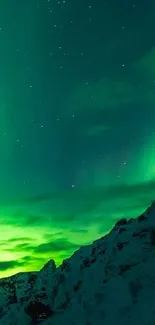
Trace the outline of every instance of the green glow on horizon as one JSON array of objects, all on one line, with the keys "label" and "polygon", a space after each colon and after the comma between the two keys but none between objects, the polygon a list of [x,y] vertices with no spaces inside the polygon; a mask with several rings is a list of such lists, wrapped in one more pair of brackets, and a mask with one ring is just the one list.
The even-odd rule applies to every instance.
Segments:
[{"label": "green glow on horizon", "polygon": [[[34,270],[39,270],[50,258],[54,259],[57,265],[61,263],[63,259],[69,256],[82,245],[88,244],[107,233],[118,219],[122,217],[134,217],[141,213],[151,202],[155,194],[155,183],[149,182],[139,183],[141,184],[129,185],[121,184],[111,187],[98,187],[90,189],[81,189],[81,191],[75,191],[71,198],[74,202],[73,209],[76,204],[82,204],[80,209],[73,217],[72,212],[63,214],[61,210],[53,215],[50,214],[42,215],[42,219],[35,221],[30,226],[27,212],[20,215],[14,211],[14,218],[10,215],[4,215],[1,210],[3,217],[1,225],[1,238],[0,242],[1,246],[0,265],[2,260],[2,267],[7,268],[4,262],[9,262],[10,267],[12,262],[12,267],[0,271],[0,276],[8,276],[18,272]],[[62,202],[63,198],[63,193],[60,202]],[[70,192],[67,194],[70,196]]]}]

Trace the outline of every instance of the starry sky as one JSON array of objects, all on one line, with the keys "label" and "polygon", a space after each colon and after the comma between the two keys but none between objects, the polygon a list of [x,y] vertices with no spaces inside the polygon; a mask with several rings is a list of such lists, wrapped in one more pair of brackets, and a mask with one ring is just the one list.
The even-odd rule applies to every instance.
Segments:
[{"label": "starry sky", "polygon": [[52,257],[58,265],[82,245],[88,244],[107,233],[118,219],[124,217],[133,217],[141,213],[155,198],[155,29],[154,21],[155,13],[155,0],[142,1],[138,0],[97,0],[26,0],[1,0],[0,7],[0,213],[0,276],[4,277],[21,271],[38,270]]}]

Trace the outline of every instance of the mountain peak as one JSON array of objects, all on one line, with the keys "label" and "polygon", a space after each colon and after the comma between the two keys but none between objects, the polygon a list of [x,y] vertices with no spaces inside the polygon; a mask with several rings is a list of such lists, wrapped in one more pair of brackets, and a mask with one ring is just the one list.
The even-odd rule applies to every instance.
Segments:
[{"label": "mountain peak", "polygon": [[56,268],[56,265],[54,260],[52,259],[50,259],[43,267],[41,270],[41,271],[45,271],[45,270],[52,273],[55,272]]}]

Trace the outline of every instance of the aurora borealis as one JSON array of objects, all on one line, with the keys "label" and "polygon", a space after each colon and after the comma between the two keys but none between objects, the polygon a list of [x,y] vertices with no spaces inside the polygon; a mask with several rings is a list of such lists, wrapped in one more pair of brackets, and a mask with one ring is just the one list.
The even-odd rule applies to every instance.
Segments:
[{"label": "aurora borealis", "polygon": [[107,232],[118,218],[135,216],[142,212],[155,198],[155,29],[154,21],[155,13],[155,4],[153,0],[143,1],[131,1],[59,0],[32,0],[22,1],[2,0],[0,6],[0,178],[0,276],[8,276],[20,271],[39,270],[48,259],[53,258],[58,265],[65,258],[71,255],[79,246],[90,243]]}]

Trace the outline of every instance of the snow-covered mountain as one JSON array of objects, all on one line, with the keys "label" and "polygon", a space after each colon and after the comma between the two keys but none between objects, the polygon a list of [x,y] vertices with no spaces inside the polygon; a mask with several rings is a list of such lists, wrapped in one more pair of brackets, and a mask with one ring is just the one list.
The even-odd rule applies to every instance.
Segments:
[{"label": "snow-covered mountain", "polygon": [[63,261],[62,265],[56,268],[54,261],[50,260],[39,272],[24,273],[0,280],[0,325],[29,325],[33,324],[48,325],[135,325],[155,325],[155,201],[145,212],[136,219],[122,219],[117,222],[109,234],[97,240],[90,245],[82,247],[69,258]]}]

